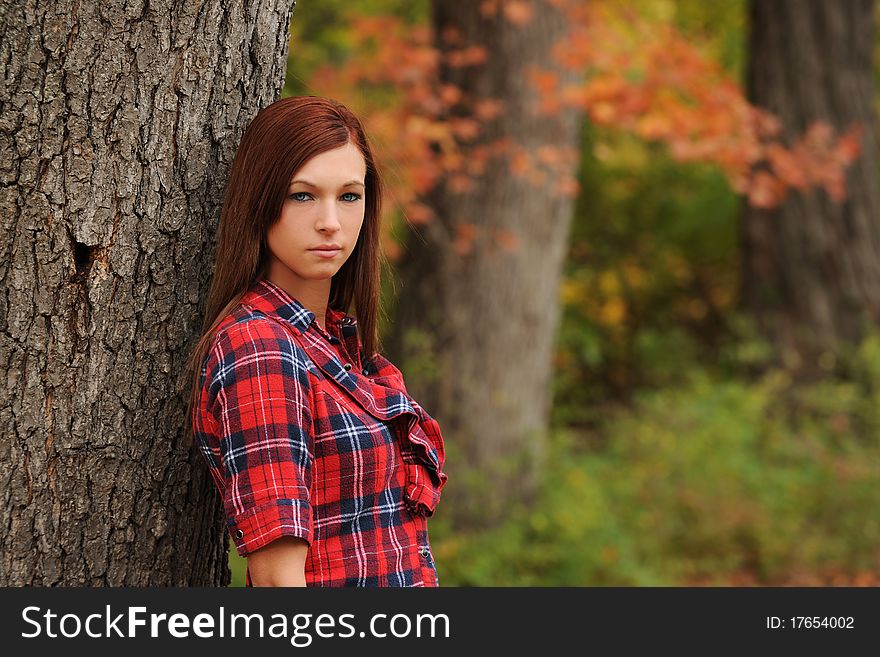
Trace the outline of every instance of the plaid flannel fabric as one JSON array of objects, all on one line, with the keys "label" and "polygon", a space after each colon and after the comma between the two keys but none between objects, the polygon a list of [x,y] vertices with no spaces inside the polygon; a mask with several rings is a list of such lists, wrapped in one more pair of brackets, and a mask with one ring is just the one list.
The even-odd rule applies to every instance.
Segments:
[{"label": "plaid flannel fabric", "polygon": [[357,334],[355,317],[328,308],[325,333],[314,320],[314,314],[272,282],[261,278],[219,326],[202,369],[202,391],[193,418],[196,439],[223,500],[229,531],[240,555],[245,556],[283,535],[299,536],[310,543],[304,572],[308,586],[437,586],[437,572],[428,538],[427,520],[433,513],[448,475],[441,471],[446,457],[439,425],[407,392],[400,371],[379,353],[366,360]]}]

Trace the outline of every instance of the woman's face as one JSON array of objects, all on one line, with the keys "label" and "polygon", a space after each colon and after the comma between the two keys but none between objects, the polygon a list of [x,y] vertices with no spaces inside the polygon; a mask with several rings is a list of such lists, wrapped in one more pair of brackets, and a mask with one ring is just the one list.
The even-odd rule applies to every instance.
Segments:
[{"label": "woman's face", "polygon": [[[310,281],[328,280],[339,271],[354,249],[364,219],[366,163],[358,148],[349,141],[343,146],[318,154],[306,162],[293,176],[278,221],[268,229],[267,238],[269,252],[268,277],[286,287],[295,289]],[[329,245],[335,249],[326,250]]]}]

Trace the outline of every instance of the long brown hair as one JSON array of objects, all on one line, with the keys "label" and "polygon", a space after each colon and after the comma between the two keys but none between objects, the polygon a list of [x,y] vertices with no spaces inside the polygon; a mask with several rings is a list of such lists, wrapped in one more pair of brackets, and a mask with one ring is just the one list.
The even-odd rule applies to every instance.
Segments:
[{"label": "long brown hair", "polygon": [[382,198],[382,182],[362,123],[347,107],[332,99],[313,96],[299,96],[279,100],[262,109],[245,130],[230,170],[218,231],[214,272],[208,296],[201,336],[188,363],[187,373],[191,373],[188,415],[190,425],[201,387],[201,368],[219,323],[238,303],[246,291],[265,274],[268,258],[266,236],[269,228],[278,220],[291,178],[312,156],[343,146],[350,141],[360,149],[366,163],[364,220],[355,248],[332,280],[329,307],[348,313],[353,302],[365,355],[369,358],[379,349],[378,324],[381,268],[385,259],[380,247],[380,217]]}]

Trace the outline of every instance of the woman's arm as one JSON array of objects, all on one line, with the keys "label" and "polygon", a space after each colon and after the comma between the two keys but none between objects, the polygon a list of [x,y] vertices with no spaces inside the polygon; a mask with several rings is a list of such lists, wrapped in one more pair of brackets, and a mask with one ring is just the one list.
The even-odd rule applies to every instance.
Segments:
[{"label": "woman's arm", "polygon": [[247,565],[251,578],[251,582],[254,587],[305,587],[304,569],[306,557],[309,545],[304,539],[292,536],[282,536],[247,556]]},{"label": "woman's arm", "polygon": [[311,500],[310,491],[314,457],[312,403],[308,357],[292,339],[280,323],[268,318],[256,318],[236,323],[218,333],[206,364],[205,410],[210,421],[203,449],[213,467],[212,473],[223,496],[228,531],[240,556],[248,558],[252,584],[256,586],[304,586],[303,572],[308,547],[312,538]]}]

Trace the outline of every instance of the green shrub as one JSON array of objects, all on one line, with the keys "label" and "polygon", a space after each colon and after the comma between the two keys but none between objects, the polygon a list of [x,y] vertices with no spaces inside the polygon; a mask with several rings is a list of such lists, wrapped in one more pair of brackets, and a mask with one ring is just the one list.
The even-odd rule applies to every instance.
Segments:
[{"label": "green shrub", "polygon": [[768,584],[804,580],[807,574],[875,572],[880,564],[880,442],[878,438],[877,384],[880,373],[880,341],[871,336],[853,356],[848,379],[832,379],[806,387],[796,388],[784,372],[772,371],[753,383],[721,379],[693,369],[685,386],[640,393],[631,409],[609,415],[602,427],[602,450],[583,450],[574,431],[557,431],[538,506],[512,509],[507,522],[499,529],[463,535],[438,522],[431,530],[444,585],[668,585],[746,581]]}]

